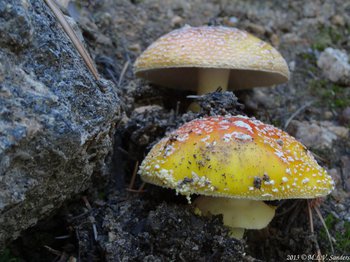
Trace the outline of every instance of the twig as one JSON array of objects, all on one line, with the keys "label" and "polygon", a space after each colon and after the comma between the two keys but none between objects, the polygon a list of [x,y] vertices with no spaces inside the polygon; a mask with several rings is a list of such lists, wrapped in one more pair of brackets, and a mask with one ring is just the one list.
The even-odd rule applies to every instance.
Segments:
[{"label": "twig", "polygon": [[307,204],[309,217],[310,229],[311,233],[314,238],[314,239],[316,246],[317,258],[318,262],[324,261],[323,260],[322,256],[317,240],[316,236],[315,238],[314,229],[313,218],[312,211],[311,207],[310,202],[311,201],[307,200]]},{"label": "twig", "polygon": [[130,63],[128,59],[124,65],[119,78],[118,83],[118,87],[120,87],[123,80],[125,74],[127,70]]},{"label": "twig", "polygon": [[322,161],[323,162],[327,162],[327,160],[319,155],[313,152],[310,153],[317,159]]},{"label": "twig", "polygon": [[179,101],[177,101],[176,105],[175,116],[178,116],[179,115],[180,105],[181,102]]},{"label": "twig", "polygon": [[[93,221],[91,221],[92,225],[93,234],[94,236],[94,240],[97,241],[98,235],[98,234],[95,222],[94,223],[95,219],[91,214],[90,218],[91,217]],[[88,209],[88,210],[92,210],[92,208],[86,196],[83,196],[82,198],[85,203],[85,204]]]},{"label": "twig", "polygon": [[131,191],[133,188],[135,181],[138,169],[139,162],[137,161],[136,161],[133,172],[131,179],[131,180],[128,187],[128,191]]},{"label": "twig", "polygon": [[308,212],[309,216],[310,228],[312,234],[314,234],[313,218],[311,209],[309,200],[307,200]]},{"label": "twig", "polygon": [[67,220],[70,222],[74,221],[75,220],[79,219],[91,213],[93,211],[91,210],[86,211],[88,212],[84,212],[69,219]]},{"label": "twig", "polygon": [[86,196],[83,196],[82,198],[86,206],[90,211],[92,208]]},{"label": "twig", "polygon": [[284,129],[286,129],[289,125],[292,120],[300,113],[305,109],[310,106],[315,102],[313,101],[311,101],[306,103],[293,113],[287,120],[284,126]]},{"label": "twig", "polygon": [[88,68],[91,72],[97,81],[99,78],[97,70],[94,65],[92,60],[87,51],[79,39],[76,35],[72,28],[69,24],[61,11],[54,2],[53,0],[44,0],[49,7],[52,11],[68,36],[79,53],[82,57]]},{"label": "twig", "polygon": [[62,255],[62,252],[54,249],[46,245],[43,246],[51,253],[55,255],[60,256]]},{"label": "twig", "polygon": [[55,239],[60,240],[67,239],[71,237],[70,235],[62,235],[64,236],[59,236],[55,237]]},{"label": "twig", "polygon": [[145,185],[145,183],[144,181],[138,189],[133,189],[135,181],[137,174],[139,163],[140,162],[136,161],[132,176],[131,180],[127,189],[126,190],[130,192],[137,193],[144,193],[145,191],[143,189]]},{"label": "twig", "polygon": [[138,189],[128,189],[130,188],[126,189],[128,192],[137,193],[144,193],[145,191],[141,189],[142,190]]},{"label": "twig", "polygon": [[96,229],[96,224],[93,222],[92,226],[94,238],[95,241],[97,241],[98,236],[97,227]]},{"label": "twig", "polygon": [[144,181],[139,188],[138,191],[140,192],[144,192],[143,188],[144,188],[146,184]]},{"label": "twig", "polygon": [[334,255],[334,250],[332,242],[332,239],[326,224],[318,207],[316,205],[314,208],[325,230],[330,243],[331,250]]},{"label": "twig", "polygon": [[193,99],[199,99],[203,97],[202,95],[187,95],[186,98]]}]

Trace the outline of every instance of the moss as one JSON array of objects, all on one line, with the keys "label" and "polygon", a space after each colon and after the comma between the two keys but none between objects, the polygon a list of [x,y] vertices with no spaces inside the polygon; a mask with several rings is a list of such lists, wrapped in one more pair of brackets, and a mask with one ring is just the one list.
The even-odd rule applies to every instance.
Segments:
[{"label": "moss", "polygon": [[312,48],[318,50],[318,51],[322,51],[326,48],[334,44],[335,45],[340,44],[340,41],[342,41],[343,35],[348,33],[349,29],[347,28],[324,27],[323,27],[322,26],[318,28],[318,31],[314,37],[313,40]]},{"label": "moss", "polygon": [[324,107],[328,107],[332,109],[342,109],[350,105],[350,88],[342,87],[330,82],[326,80],[311,80],[309,83],[309,87],[312,94],[316,96],[320,97],[320,106]]},{"label": "moss", "polygon": [[304,52],[306,53],[301,53],[300,55],[302,59],[307,61],[312,64],[316,65],[316,61],[317,61],[315,54],[312,52]]},{"label": "moss", "polygon": [[308,72],[307,76],[309,73],[313,73],[311,74],[316,75],[319,73],[319,69],[317,65],[317,58],[315,52],[309,51],[308,52],[300,53],[300,57],[303,62],[303,67],[307,70],[304,72]]},{"label": "moss", "polygon": [[[344,254],[348,254],[350,251],[350,222],[345,221],[344,224],[344,232],[340,232],[335,230],[335,225],[340,221],[331,214],[328,214],[325,220],[326,225],[331,235],[335,238],[336,242],[334,244],[335,252],[337,253],[339,252]],[[326,232],[324,228],[322,228],[319,233],[320,238],[328,241],[328,236],[327,238]],[[330,246],[328,246],[328,251],[330,251]]]}]

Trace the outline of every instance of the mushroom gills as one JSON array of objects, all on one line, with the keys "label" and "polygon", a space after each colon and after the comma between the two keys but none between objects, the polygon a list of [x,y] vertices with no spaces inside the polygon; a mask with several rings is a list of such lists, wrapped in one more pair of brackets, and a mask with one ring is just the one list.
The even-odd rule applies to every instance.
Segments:
[{"label": "mushroom gills", "polygon": [[262,201],[241,199],[219,197],[199,196],[194,202],[194,206],[199,209],[199,213],[205,216],[210,214],[215,215],[221,214],[223,217],[223,224],[229,227],[231,236],[238,239],[242,239],[244,233],[244,229],[261,229],[267,226],[273,218],[275,214],[275,207],[269,206]]}]

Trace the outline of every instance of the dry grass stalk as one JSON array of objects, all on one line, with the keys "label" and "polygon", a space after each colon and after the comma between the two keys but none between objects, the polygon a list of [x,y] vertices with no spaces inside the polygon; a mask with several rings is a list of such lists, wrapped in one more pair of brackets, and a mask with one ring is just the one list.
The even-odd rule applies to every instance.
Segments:
[{"label": "dry grass stalk", "polygon": [[79,53],[82,57],[88,68],[91,72],[97,81],[98,79],[99,81],[99,76],[97,71],[90,56],[85,48],[74,32],[72,28],[69,24],[61,11],[58,7],[54,2],[53,0],[44,0],[49,7],[52,11],[68,36]]}]

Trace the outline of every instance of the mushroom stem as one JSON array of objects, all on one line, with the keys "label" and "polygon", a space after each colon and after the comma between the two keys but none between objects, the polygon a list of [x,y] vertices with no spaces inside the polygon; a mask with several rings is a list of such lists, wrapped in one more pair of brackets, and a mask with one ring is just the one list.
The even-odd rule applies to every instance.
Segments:
[{"label": "mushroom stem", "polygon": [[250,200],[236,199],[232,198],[216,197],[201,196],[195,200],[194,205],[199,209],[201,214],[206,215],[210,214],[215,215],[221,214],[223,217],[223,224],[231,228],[230,236],[240,239],[243,237],[244,229],[261,229],[267,226],[274,216],[275,214],[275,208],[266,204],[262,201]]},{"label": "mushroom stem", "polygon": [[200,95],[206,94],[212,92],[214,92],[217,88],[221,87],[223,91],[226,91],[228,86],[230,71],[229,69],[225,69],[205,68],[200,68],[198,71],[198,85],[197,94]]}]

